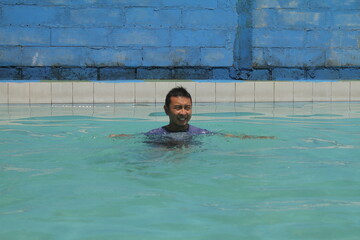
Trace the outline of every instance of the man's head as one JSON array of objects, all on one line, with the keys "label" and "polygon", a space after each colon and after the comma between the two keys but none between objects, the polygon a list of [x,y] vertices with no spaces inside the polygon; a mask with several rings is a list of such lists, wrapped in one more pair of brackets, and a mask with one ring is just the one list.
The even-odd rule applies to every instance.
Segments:
[{"label": "man's head", "polygon": [[168,107],[169,107],[171,101],[171,97],[182,97],[189,98],[192,103],[192,98],[190,94],[185,88],[181,87],[176,87],[174,88],[168,92],[168,93],[165,100],[165,106]]},{"label": "man's head", "polygon": [[176,87],[169,91],[166,97],[165,102],[164,108],[165,112],[169,117],[170,122],[168,128],[173,131],[182,131],[186,130],[188,126],[188,122],[190,121],[192,112],[192,99],[190,95],[185,88],[181,87]]}]

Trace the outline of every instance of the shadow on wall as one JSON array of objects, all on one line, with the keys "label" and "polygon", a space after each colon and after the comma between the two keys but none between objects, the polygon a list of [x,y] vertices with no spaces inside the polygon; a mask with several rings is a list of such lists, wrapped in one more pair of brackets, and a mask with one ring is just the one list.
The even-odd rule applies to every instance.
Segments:
[{"label": "shadow on wall", "polygon": [[252,54],[252,23],[253,1],[251,0],[238,0],[236,8],[238,16],[238,25],[234,45],[234,67],[230,71],[230,77],[234,79],[239,79],[244,80],[251,79],[253,65]]}]

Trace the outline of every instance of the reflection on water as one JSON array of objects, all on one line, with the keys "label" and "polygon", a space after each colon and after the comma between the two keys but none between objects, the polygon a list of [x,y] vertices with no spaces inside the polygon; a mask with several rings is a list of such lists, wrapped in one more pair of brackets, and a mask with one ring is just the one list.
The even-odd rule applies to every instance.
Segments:
[{"label": "reflection on water", "polygon": [[63,170],[63,168],[45,169],[38,169],[26,168],[22,168],[7,166],[2,166],[1,168],[0,166],[1,171],[7,172],[8,171],[13,171],[21,173],[33,173],[29,176],[34,177],[44,175],[52,174],[57,172]]}]

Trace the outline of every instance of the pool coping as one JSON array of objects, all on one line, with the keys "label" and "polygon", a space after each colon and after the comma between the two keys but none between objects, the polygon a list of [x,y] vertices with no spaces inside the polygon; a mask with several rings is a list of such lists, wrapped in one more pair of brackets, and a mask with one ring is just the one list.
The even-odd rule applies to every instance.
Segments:
[{"label": "pool coping", "polygon": [[252,81],[220,80],[133,80],[92,81],[82,81],[10,80],[0,80],[0,104],[93,104],[104,103],[108,104],[123,103],[160,103],[164,102],[165,95],[170,89],[176,86],[183,86],[191,93],[194,103],[199,102],[295,102],[345,102],[360,101],[360,81],[354,80],[310,80]]}]

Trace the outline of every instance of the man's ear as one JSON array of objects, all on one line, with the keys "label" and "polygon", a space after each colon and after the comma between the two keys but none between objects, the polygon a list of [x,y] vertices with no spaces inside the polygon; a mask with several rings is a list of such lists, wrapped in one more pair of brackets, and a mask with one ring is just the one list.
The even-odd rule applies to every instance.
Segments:
[{"label": "man's ear", "polygon": [[167,106],[165,104],[164,106],[164,110],[167,116],[168,114],[169,116],[168,112],[169,110]]}]

